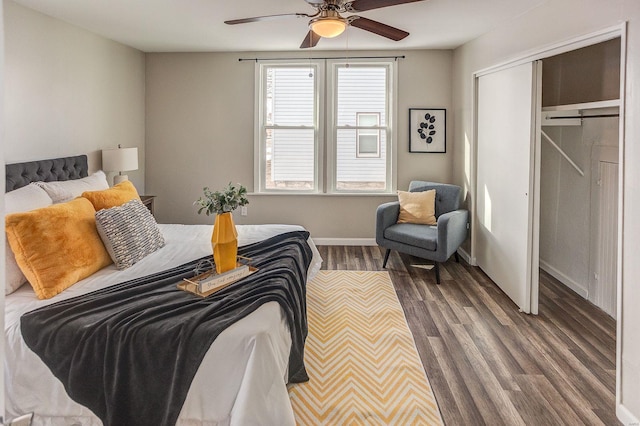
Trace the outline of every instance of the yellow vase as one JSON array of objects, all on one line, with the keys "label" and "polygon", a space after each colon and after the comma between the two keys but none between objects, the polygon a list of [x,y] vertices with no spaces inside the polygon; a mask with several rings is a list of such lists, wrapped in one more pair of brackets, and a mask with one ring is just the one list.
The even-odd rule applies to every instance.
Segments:
[{"label": "yellow vase", "polygon": [[217,273],[219,274],[236,268],[238,247],[237,240],[237,233],[231,212],[217,214],[215,221],[211,240],[213,249],[213,255]]}]

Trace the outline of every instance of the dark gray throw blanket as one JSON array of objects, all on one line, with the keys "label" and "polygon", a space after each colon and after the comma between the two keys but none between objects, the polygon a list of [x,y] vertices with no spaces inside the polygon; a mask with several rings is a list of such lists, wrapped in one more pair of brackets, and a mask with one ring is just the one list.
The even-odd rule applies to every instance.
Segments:
[{"label": "dark gray throw blanket", "polygon": [[[309,232],[297,231],[276,236],[267,240],[240,248],[239,254],[253,259],[251,264],[259,269],[256,273],[206,298],[202,298],[175,288],[180,279],[194,277],[194,267],[200,259],[169,270],[109,287],[27,313],[21,317],[21,329],[25,342],[39,356],[62,383],[71,398],[92,410],[106,426],[175,425],[193,378],[205,354],[216,337],[231,324],[245,317],[266,302],[277,301],[285,315],[293,339],[289,361],[289,382],[308,381],[303,359],[304,345],[307,334],[306,303],[306,276],[313,254],[307,242]],[[225,383],[211,383],[216,387],[224,387]]]}]

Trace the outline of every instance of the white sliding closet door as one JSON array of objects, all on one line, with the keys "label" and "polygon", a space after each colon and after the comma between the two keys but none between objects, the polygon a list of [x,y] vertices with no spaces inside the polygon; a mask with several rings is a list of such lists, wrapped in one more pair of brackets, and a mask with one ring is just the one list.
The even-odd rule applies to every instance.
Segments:
[{"label": "white sliding closet door", "polygon": [[537,314],[538,286],[538,255],[537,224],[533,227],[538,215],[534,213],[534,200],[536,192],[535,172],[536,120],[537,104],[540,100],[540,77],[536,63],[528,63],[477,77],[477,174],[476,203],[477,224],[475,253],[478,265],[524,312]]}]

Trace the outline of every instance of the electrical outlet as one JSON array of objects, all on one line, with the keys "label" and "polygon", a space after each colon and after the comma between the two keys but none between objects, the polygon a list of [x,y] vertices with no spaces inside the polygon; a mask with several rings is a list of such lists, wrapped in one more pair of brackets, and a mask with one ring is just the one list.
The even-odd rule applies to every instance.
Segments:
[{"label": "electrical outlet", "polygon": [[248,212],[247,211],[247,207],[245,206],[241,206],[241,216],[247,216]]}]

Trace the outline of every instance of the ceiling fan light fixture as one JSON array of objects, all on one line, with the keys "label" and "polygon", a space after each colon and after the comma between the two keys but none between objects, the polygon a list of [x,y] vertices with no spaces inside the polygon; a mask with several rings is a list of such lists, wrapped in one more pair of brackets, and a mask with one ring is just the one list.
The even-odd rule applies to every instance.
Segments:
[{"label": "ceiling fan light fixture", "polygon": [[345,19],[338,17],[320,17],[310,21],[309,26],[312,31],[318,35],[324,38],[332,38],[337,36],[343,33],[347,27],[347,23]]}]

